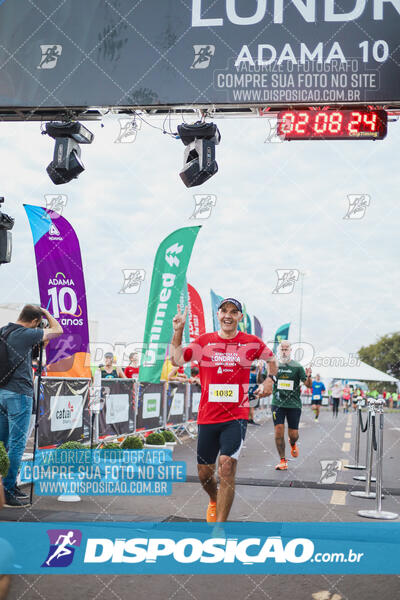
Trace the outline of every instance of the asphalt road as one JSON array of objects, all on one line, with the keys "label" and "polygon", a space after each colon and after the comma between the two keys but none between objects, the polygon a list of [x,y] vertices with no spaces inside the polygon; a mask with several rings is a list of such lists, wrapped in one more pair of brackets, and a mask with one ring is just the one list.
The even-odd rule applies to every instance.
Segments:
[{"label": "asphalt road", "polygon": [[[273,428],[270,416],[259,426],[249,426],[245,446],[239,460],[235,501],[230,516],[233,521],[318,521],[341,522],[366,521],[356,513],[359,509],[375,507],[375,501],[351,496],[351,489],[362,489],[363,483],[353,480],[353,476],[364,473],[345,469],[344,464],[354,463],[355,414],[340,414],[336,420],[326,408],[322,410],[319,421],[315,423],[310,408],[304,408],[300,427],[299,458],[289,460],[289,469],[285,472],[276,471],[277,455],[274,445]],[[83,594],[87,599],[124,598],[131,595],[139,600],[153,598],[167,600],[218,598],[228,595],[233,600],[264,599],[332,600],[392,600],[400,595],[400,577],[375,575],[363,576],[302,576],[288,575],[246,576],[155,575],[125,576],[14,576],[9,600],[48,600],[61,596],[66,600],[80,598]],[[171,497],[87,497],[76,503],[60,503],[54,498],[35,496],[33,506],[28,510],[3,509],[0,515],[1,520],[46,521],[85,521],[204,520],[207,499],[196,480],[196,440],[187,440],[175,449],[174,460],[183,460],[187,463],[188,482],[175,485]],[[384,450],[383,509],[400,513],[400,412],[385,413]],[[331,483],[326,483],[327,472],[320,460],[331,464]],[[365,453],[365,439],[362,435],[360,457],[363,463]]]}]

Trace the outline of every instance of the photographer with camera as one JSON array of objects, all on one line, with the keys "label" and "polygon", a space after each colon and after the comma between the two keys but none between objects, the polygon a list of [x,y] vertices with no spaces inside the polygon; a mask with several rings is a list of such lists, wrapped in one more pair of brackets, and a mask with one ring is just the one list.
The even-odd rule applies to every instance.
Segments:
[{"label": "photographer with camera", "polygon": [[[7,449],[10,462],[10,467],[8,473],[3,482],[6,507],[19,508],[29,506],[29,498],[16,485],[16,481],[26,443],[33,401],[32,349],[40,343],[60,336],[63,332],[62,327],[46,309],[33,305],[25,305],[20,314],[16,323],[10,323],[0,329],[0,439]],[[43,316],[47,319],[49,325],[45,330],[43,326]]]}]

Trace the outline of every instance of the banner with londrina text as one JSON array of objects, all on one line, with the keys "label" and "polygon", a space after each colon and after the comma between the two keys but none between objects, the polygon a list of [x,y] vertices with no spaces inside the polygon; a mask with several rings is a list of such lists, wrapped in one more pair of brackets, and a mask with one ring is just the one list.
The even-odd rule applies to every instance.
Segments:
[{"label": "banner with londrina text", "polygon": [[66,219],[54,211],[33,205],[24,205],[32,232],[36,261],[41,305],[46,308],[62,326],[63,334],[58,338],[50,341],[46,348],[47,366],[47,374],[51,376],[64,377],[90,377],[89,332],[85,286],[79,241],[73,228]]},{"label": "banner with londrina text", "polygon": [[162,241],[157,251],[154,263],[143,342],[144,354],[139,373],[139,380],[152,383],[159,382],[167,346],[170,342],[173,334],[172,320],[177,310],[182,290],[186,282],[186,274],[194,243],[201,226],[179,228]]}]

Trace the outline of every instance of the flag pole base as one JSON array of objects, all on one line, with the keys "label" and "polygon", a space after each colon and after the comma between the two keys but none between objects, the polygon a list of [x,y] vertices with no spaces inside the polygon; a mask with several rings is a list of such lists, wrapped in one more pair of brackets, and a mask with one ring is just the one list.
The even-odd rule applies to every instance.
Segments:
[{"label": "flag pole base", "polygon": [[64,502],[77,502],[81,501],[81,497],[75,494],[70,494],[72,495],[59,495],[61,496],[57,497],[57,501]]},{"label": "flag pole base", "polygon": [[376,519],[389,520],[393,520],[398,518],[399,516],[398,514],[386,511],[370,510],[359,510],[358,515],[363,517]]}]

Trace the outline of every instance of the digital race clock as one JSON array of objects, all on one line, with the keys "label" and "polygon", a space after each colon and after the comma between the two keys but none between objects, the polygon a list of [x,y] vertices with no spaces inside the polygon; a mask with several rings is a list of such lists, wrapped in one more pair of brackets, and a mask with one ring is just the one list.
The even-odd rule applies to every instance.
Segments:
[{"label": "digital race clock", "polygon": [[371,139],[375,140],[384,139],[387,133],[387,113],[383,110],[362,109],[351,109],[337,110],[333,109],[317,110],[285,110],[278,113],[278,121],[277,134],[287,140],[332,139],[336,140],[355,139]]}]

